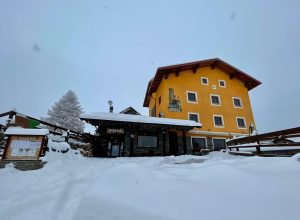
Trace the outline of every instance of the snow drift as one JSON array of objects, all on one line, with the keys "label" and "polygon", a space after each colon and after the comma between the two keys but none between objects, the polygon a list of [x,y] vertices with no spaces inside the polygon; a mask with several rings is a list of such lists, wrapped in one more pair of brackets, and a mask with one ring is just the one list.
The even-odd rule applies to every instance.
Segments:
[{"label": "snow drift", "polygon": [[[225,153],[216,152],[203,157],[190,156],[168,157],[120,158],[111,159],[101,158],[85,158],[71,149],[67,154],[51,152],[46,155],[47,164],[43,169],[29,172],[22,172],[10,167],[0,170],[1,185],[0,216],[4,219],[126,219],[148,220],[153,219],[229,219],[233,220],[262,219],[283,219],[296,220],[299,216],[300,192],[299,188],[300,176],[300,153],[290,158],[266,158],[254,157],[248,158],[232,156]],[[190,160],[199,158],[206,159],[201,164],[198,160]]]}]

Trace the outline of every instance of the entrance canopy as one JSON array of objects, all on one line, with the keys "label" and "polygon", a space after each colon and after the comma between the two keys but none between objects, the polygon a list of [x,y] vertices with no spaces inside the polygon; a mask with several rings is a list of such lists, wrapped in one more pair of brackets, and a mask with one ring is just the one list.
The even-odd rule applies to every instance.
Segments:
[{"label": "entrance canopy", "polygon": [[97,126],[105,124],[109,124],[115,122],[119,124],[140,124],[152,126],[163,126],[171,128],[180,128],[184,130],[190,130],[194,128],[195,127],[201,128],[202,124],[194,121],[186,120],[182,120],[166,118],[151,117],[147,116],[139,115],[134,115],[115,113],[110,113],[104,112],[106,113],[100,113],[84,114],[80,115],[80,119],[85,121],[95,126]]}]

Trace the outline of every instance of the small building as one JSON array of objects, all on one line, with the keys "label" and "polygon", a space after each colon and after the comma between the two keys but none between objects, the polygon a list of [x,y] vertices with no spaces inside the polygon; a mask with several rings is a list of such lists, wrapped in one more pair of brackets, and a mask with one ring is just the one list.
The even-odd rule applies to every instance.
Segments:
[{"label": "small building", "polygon": [[253,128],[255,128],[255,123],[249,96],[248,92],[261,84],[261,82],[242,71],[218,58],[162,67],[158,68],[154,77],[149,82],[145,97],[143,106],[149,108],[149,115],[153,117],[164,117],[185,120],[191,120],[201,123],[203,127],[190,130],[187,135],[191,141],[193,150],[197,151],[201,148],[207,148],[211,150],[218,150],[226,147],[225,140],[229,138],[248,135]]},{"label": "small building", "polygon": [[157,156],[170,155],[191,154],[191,140],[186,136],[186,132],[196,127],[201,127],[200,123],[194,121],[152,117],[134,114],[110,113],[95,113],[93,114],[82,114],[80,118],[90,124],[96,127],[96,132],[92,142],[93,152],[93,156],[107,157],[130,156]]},{"label": "small building", "polygon": [[122,114],[127,114],[138,115],[142,115],[132,107],[131,106],[127,108],[120,112]]}]

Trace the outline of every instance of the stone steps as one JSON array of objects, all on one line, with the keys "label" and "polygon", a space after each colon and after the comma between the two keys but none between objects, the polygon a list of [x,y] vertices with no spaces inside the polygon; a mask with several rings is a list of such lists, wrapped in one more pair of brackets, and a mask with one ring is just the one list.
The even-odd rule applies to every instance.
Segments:
[{"label": "stone steps", "polygon": [[0,163],[0,168],[5,168],[6,165],[11,163],[17,169],[23,171],[34,170],[41,169],[46,163],[46,162],[38,160],[39,161],[25,161],[7,160],[1,160]]}]

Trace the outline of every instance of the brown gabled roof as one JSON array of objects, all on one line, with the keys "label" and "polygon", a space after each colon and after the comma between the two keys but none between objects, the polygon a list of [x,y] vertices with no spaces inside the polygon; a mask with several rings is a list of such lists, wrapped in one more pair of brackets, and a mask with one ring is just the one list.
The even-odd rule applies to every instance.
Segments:
[{"label": "brown gabled roof", "polygon": [[122,114],[129,114],[142,115],[132,107],[131,106],[125,109],[120,112]]},{"label": "brown gabled roof", "polygon": [[222,60],[218,58],[213,58],[215,59],[211,59],[193,62],[163,67],[159,67],[156,72],[155,77],[149,81],[145,97],[143,107],[149,107],[150,98],[152,94],[156,91],[164,76],[167,77],[169,74],[174,73],[177,75],[182,71],[189,70],[193,70],[193,72],[196,72],[197,68],[205,67],[207,66],[211,66],[211,68],[219,68],[230,76],[230,79],[237,78],[245,83],[245,88],[246,86],[249,91],[262,83],[244,72],[236,68]]}]

